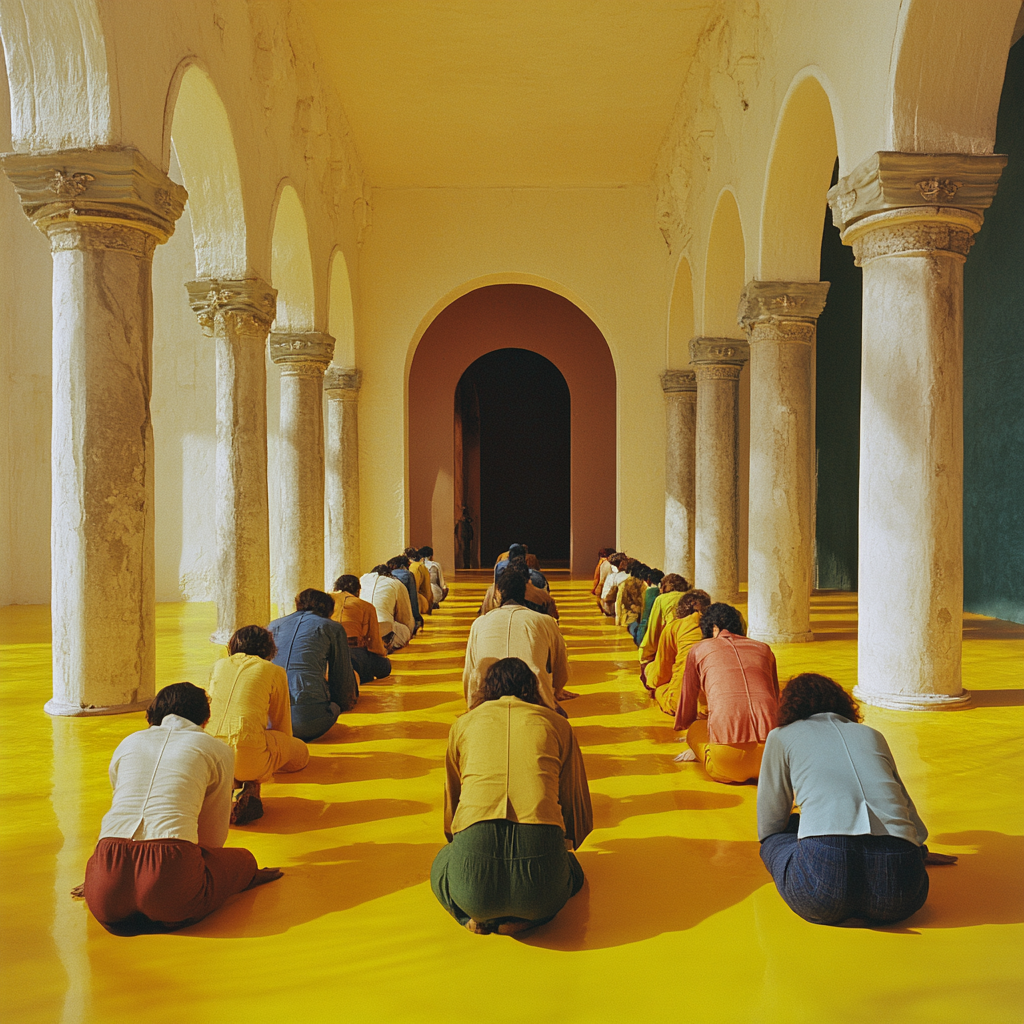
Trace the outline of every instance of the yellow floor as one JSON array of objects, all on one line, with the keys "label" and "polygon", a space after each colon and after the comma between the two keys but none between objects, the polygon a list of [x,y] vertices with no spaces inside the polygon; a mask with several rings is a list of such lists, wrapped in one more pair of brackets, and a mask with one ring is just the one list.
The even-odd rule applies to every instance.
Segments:
[{"label": "yellow floor", "polygon": [[[444,914],[429,891],[428,868],[441,842],[442,759],[447,730],[460,709],[460,658],[483,583],[463,581],[408,651],[397,656],[395,680],[365,687],[358,707],[316,745],[308,769],[265,788],[265,819],[231,834],[230,843],[251,847],[262,864],[286,868],[283,881],[240,896],[202,924],[179,934],[128,939],[108,936],[66,892],[80,880],[110,796],[105,767],[118,740],[144,723],[141,715],[93,719],[48,718],[41,709],[50,689],[47,610],[35,607],[2,608],[3,896],[2,1021],[200,1024],[283,1022],[491,1022],[759,1024],[915,1024],[981,1024],[1024,1020],[1024,886],[1022,882],[1024,628],[971,616],[965,618],[965,684],[977,694],[977,706],[954,714],[868,711],[867,721],[885,733],[938,850],[960,854],[958,867],[932,870],[932,893],[926,908],[902,927],[880,930],[825,928],[804,923],[782,904],[757,856],[754,788],[714,785],[696,765],[672,762],[681,746],[636,683],[635,647],[593,611],[586,583],[556,582],[577,690],[584,695],[568,707],[585,753],[598,826],[579,854],[589,883],[553,922],[524,939],[472,936]],[[822,594],[813,601],[818,643],[777,647],[781,677],[814,667],[852,686],[855,673],[855,602],[851,595]],[[211,605],[161,605],[159,613],[159,682],[204,681],[216,651],[206,640],[215,622]]]}]

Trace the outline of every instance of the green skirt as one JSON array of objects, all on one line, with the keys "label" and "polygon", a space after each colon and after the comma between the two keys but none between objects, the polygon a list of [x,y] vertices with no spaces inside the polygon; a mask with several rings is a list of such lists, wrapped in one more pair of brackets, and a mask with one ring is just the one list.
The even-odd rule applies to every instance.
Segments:
[{"label": "green skirt", "polygon": [[441,905],[464,926],[471,918],[479,923],[499,924],[510,919],[525,920],[538,925],[550,920],[583,885],[584,875],[576,857],[565,849],[563,829],[553,825],[524,824],[505,820],[489,820],[477,823],[455,834],[453,841],[438,853],[431,868],[431,888]]}]

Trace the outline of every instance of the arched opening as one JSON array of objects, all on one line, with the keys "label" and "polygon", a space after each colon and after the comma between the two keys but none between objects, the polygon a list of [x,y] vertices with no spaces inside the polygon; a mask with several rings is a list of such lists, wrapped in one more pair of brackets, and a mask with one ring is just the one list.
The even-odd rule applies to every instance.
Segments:
[{"label": "arched opening", "polygon": [[281,190],[275,215],[272,239],[271,283],[278,293],[275,324],[273,330],[280,332],[311,332],[314,328],[314,294],[312,264],[309,245],[307,222],[301,202],[293,186],[286,184]]},{"label": "arched opening", "polygon": [[355,365],[354,317],[351,287],[347,264],[343,251],[339,248],[333,253],[331,261],[329,296],[329,333],[335,338],[334,362],[337,366],[350,367]]},{"label": "arched opening", "polygon": [[672,293],[670,305],[666,360],[666,366],[670,369],[686,369],[690,364],[689,343],[694,334],[694,311],[692,275],[688,259],[682,257],[677,268]]},{"label": "arched opening", "polygon": [[[425,330],[414,355],[409,376],[408,420],[409,542],[418,545],[429,543],[446,568],[454,568],[456,510],[455,391],[466,370],[484,355],[504,349],[529,350],[555,366],[567,385],[570,404],[570,543],[569,562],[573,575],[589,575],[597,548],[614,543],[616,514],[616,379],[613,361],[605,339],[591,319],[570,301],[545,288],[520,284],[492,284],[466,293],[441,310]],[[523,491],[535,486],[532,470],[518,482]],[[529,399],[522,397],[517,408],[524,410]]]},{"label": "arched opening", "polygon": [[474,361],[461,376],[455,393],[455,511],[466,508],[478,526],[468,551],[456,551],[457,569],[491,565],[512,542],[524,543],[547,566],[568,568],[570,559],[571,399],[567,380],[549,359],[526,349],[511,348],[492,351]]}]

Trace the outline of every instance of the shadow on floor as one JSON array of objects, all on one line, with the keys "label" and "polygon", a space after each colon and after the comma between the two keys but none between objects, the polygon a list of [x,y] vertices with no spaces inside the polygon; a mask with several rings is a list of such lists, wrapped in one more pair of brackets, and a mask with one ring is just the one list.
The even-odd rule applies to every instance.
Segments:
[{"label": "shadow on floor", "polygon": [[[419,721],[408,721],[376,725],[352,726],[346,725],[342,730],[336,726],[326,737],[337,743],[350,743],[393,740],[447,740],[450,725],[443,722]],[[338,730],[336,734],[332,736],[333,730]]]},{"label": "shadow on floor", "polygon": [[936,835],[930,838],[937,845],[956,847],[976,847],[977,853],[963,853],[955,866],[929,868],[930,889],[927,903],[922,910],[902,924],[897,930],[960,928],[992,924],[1024,924],[1024,876],[1020,870],[1024,859],[1024,837],[980,830]]},{"label": "shadow on floor", "polygon": [[630,817],[677,811],[695,811],[718,810],[739,805],[744,802],[741,797],[732,793],[707,792],[691,790],[670,790],[619,798],[611,797],[601,793],[592,794],[595,828],[614,828]]},{"label": "shadow on floor", "polygon": [[[578,699],[571,702],[571,717],[577,718],[604,715],[615,715],[650,708],[650,699],[645,692],[620,692],[583,693]],[[577,684],[574,679],[569,685],[570,690]]]},{"label": "shadow on floor", "polygon": [[584,760],[588,779],[593,780],[621,776],[672,774],[680,774],[680,765],[675,763],[668,754],[644,754],[632,756],[619,756],[587,752],[584,756]]},{"label": "shadow on floor", "polygon": [[422,883],[429,878],[430,866],[441,844],[388,844],[358,843],[302,854],[284,868],[285,876],[279,881],[239,895],[207,919],[177,935],[209,938],[234,938],[276,935],[329,914],[343,911]]},{"label": "shadow on floor", "polygon": [[360,713],[386,713],[425,710],[442,705],[463,700],[460,692],[428,690],[404,692],[382,689],[362,690],[356,710]]},{"label": "shadow on floor", "polygon": [[1024,706],[1024,689],[977,689],[971,686],[969,690],[971,697],[971,706],[979,708],[1006,707]]},{"label": "shadow on floor", "polygon": [[684,735],[675,733],[671,727],[673,719],[666,715],[664,724],[627,726],[583,725],[574,726],[574,732],[580,745],[585,749],[591,746],[625,743],[645,739],[660,743],[675,742],[677,736]]},{"label": "shadow on floor", "polygon": [[441,758],[435,760],[396,752],[378,751],[365,753],[361,752],[347,752],[339,754],[319,754],[315,749],[306,768],[296,773],[280,773],[274,777],[274,784],[317,784],[330,785],[347,782],[386,779],[402,779],[422,777],[443,763]]},{"label": "shadow on floor", "polygon": [[288,835],[428,812],[434,809],[428,804],[417,801],[384,798],[343,802],[329,802],[292,797],[270,797],[264,797],[265,816],[250,825],[235,829],[240,834],[251,832]]},{"label": "shadow on floor", "polygon": [[531,946],[568,951],[615,947],[648,939],[664,933],[690,929],[709,917],[745,899],[770,880],[760,860],[757,841],[692,840],[673,837],[605,841],[596,851],[582,851],[577,855],[588,879],[582,891],[572,898],[553,921],[520,939]]}]

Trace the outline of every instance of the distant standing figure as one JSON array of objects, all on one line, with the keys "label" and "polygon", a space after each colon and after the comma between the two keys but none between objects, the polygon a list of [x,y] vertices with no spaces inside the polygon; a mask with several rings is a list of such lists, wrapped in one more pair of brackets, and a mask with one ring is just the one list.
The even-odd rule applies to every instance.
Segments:
[{"label": "distant standing figure", "polygon": [[583,759],[570,724],[543,704],[535,676],[524,661],[511,657],[492,663],[470,710],[450,729],[446,763],[444,830],[449,843],[437,855],[431,869],[431,888],[442,906],[470,932],[512,934],[549,921],[582,886],[584,874],[573,852],[592,830],[592,807]]},{"label": "distant standing figure", "polygon": [[282,877],[277,868],[260,868],[247,849],[223,847],[228,834],[235,760],[231,747],[203,730],[211,712],[207,691],[185,681],[162,688],[145,712],[149,728],[129,734],[116,748],[108,768],[113,794],[110,810],[104,816],[96,848],[87,865],[85,881],[80,890],[94,916],[109,933],[123,936],[169,931],[192,925],[221,906],[232,895]]},{"label": "distant standing figure", "polygon": [[296,598],[296,612],[272,621],[268,627],[278,645],[274,662],[286,670],[291,698],[291,717],[294,734],[307,742],[321,737],[336,723],[338,716],[355,705],[359,694],[358,685],[353,674],[347,636],[342,626],[330,618],[335,608],[333,600],[327,593],[310,588],[302,591]]},{"label": "distant standing figure", "polygon": [[837,924],[850,919],[889,923],[905,920],[924,905],[930,884],[924,864],[952,864],[958,858],[929,852],[924,844],[928,833],[898,773],[892,753],[881,733],[860,723],[859,707],[843,688],[827,677],[808,673],[795,676],[782,691],[778,727],[767,736],[758,787],[757,810],[761,856],[786,904],[797,914],[811,923]]},{"label": "distant standing figure", "polygon": [[456,549],[456,563],[458,568],[466,569],[472,568],[473,554],[474,529],[472,516],[468,507],[464,505],[462,509],[462,516],[455,525]]}]

